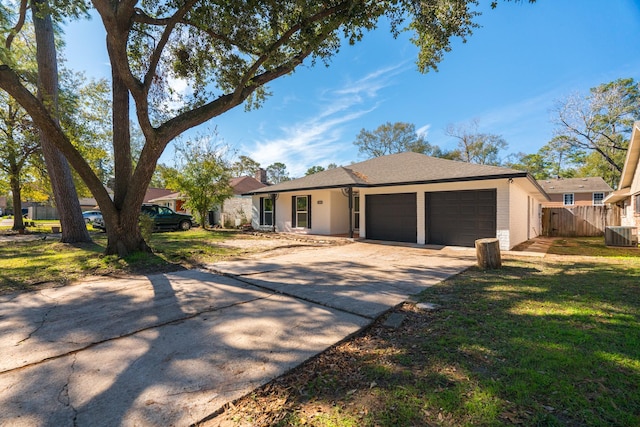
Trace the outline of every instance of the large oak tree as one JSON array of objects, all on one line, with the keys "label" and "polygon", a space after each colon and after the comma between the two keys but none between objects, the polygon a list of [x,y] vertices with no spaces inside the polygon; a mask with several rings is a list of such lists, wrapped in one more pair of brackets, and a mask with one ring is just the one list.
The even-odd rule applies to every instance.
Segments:
[{"label": "large oak tree", "polygon": [[554,140],[558,140],[575,151],[586,153],[584,173],[602,176],[615,188],[623,167],[633,124],[640,116],[640,84],[631,78],[622,78],[611,82],[602,84],[590,89],[589,94],[585,96],[576,94],[558,102],[555,108],[555,117],[553,121],[556,127]]},{"label": "large oak tree", "polygon": [[[354,43],[360,40],[366,31],[375,28],[381,18],[387,17],[394,35],[406,28],[414,33],[413,41],[419,48],[417,66],[422,73],[435,67],[449,49],[451,37],[467,38],[474,26],[475,0],[392,0],[388,1],[336,0],[316,1],[306,0],[206,1],[200,0],[170,1],[92,0],[93,5],[106,31],[106,43],[112,71],[112,95],[113,147],[115,176],[112,200],[93,169],[71,142],[46,104],[26,87],[19,68],[4,60],[0,68],[0,87],[13,96],[30,114],[42,133],[59,149],[91,190],[103,213],[108,235],[107,253],[117,253],[122,256],[136,250],[149,250],[138,228],[139,209],[158,160],[168,143],[182,133],[242,104],[255,107],[265,98],[265,84],[294,71],[304,61],[326,61],[339,50],[341,43]],[[131,153],[129,125],[130,111],[134,112],[145,139],[145,144],[135,165]],[[188,82],[188,92],[176,91],[175,81]],[[67,6],[69,1],[57,0]]]},{"label": "large oak tree", "polygon": [[440,152],[439,147],[433,146],[425,139],[423,135],[418,135],[414,124],[403,122],[386,122],[372,131],[361,129],[353,143],[359,148],[359,153],[368,158],[372,158],[392,154],[406,152],[415,152],[424,154],[437,156]]}]

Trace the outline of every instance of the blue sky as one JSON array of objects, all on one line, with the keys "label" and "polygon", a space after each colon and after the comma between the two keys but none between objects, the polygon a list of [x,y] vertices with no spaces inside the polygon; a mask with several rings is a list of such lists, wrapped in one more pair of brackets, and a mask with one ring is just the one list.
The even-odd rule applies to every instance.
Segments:
[{"label": "blue sky", "polygon": [[[426,135],[428,141],[445,149],[455,149],[456,142],[443,131],[448,124],[462,125],[477,119],[480,131],[502,135],[509,144],[508,152],[535,152],[553,137],[552,108],[558,100],[575,93],[587,94],[589,88],[620,78],[631,77],[640,81],[640,0],[538,0],[536,4],[503,2],[494,11],[488,7],[489,1],[481,0],[479,23],[482,27],[475,30],[465,45],[455,39],[452,51],[446,54],[437,72],[419,73],[415,65],[417,51],[409,40],[409,33],[394,40],[385,24],[367,34],[362,42],[354,46],[345,45],[327,68],[320,64],[310,68],[306,63],[292,74],[272,83],[269,88],[272,93],[261,109],[249,112],[239,107],[196,129],[194,134],[206,134],[216,127],[220,138],[240,154],[251,156],[265,167],[275,162],[284,162],[292,176],[302,176],[311,165],[344,164],[363,160],[353,143],[361,128],[372,130],[386,122],[409,122]],[[110,75],[105,52],[103,33],[96,31],[99,20],[73,23],[66,28],[68,65],[75,70],[85,70],[89,76],[106,77]],[[160,161],[172,164],[173,153],[170,146]]]}]

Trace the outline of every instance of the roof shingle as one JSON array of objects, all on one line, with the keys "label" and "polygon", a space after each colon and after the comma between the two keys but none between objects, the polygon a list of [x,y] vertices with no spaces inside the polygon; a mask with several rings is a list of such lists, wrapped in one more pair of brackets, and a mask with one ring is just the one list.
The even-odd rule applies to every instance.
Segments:
[{"label": "roof shingle", "polygon": [[600,177],[590,177],[586,178],[558,178],[543,180],[538,180],[538,182],[543,189],[549,194],[555,194],[571,192],[577,193],[586,192],[611,192],[614,190]]},{"label": "roof shingle", "polygon": [[501,167],[475,164],[432,157],[420,153],[407,152],[378,157],[365,161],[347,166],[330,169],[321,172],[253,191],[252,194],[261,193],[283,192],[288,191],[352,186],[361,187],[405,184],[416,183],[488,179],[492,177],[522,177],[527,176],[527,172]]}]

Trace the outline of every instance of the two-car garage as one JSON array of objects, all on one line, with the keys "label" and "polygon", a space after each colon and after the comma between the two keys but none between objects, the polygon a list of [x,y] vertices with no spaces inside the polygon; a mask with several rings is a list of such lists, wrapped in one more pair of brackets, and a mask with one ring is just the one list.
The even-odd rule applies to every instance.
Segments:
[{"label": "two-car garage", "polygon": [[[496,236],[497,191],[494,189],[424,192],[425,223],[425,243],[434,244],[473,247],[476,239]],[[397,193],[393,194],[373,194],[365,196],[366,235],[367,239],[417,243],[418,239],[417,193]]]}]

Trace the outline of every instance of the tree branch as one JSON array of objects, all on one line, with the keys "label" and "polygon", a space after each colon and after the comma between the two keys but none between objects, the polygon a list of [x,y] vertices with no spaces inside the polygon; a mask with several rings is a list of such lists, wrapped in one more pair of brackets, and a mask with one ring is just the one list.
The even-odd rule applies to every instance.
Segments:
[{"label": "tree branch", "polygon": [[69,140],[59,125],[51,116],[45,105],[22,84],[17,74],[8,65],[0,65],[0,87],[16,100],[29,114],[36,125],[44,132],[51,136],[51,141],[65,156],[87,185],[103,210],[116,210],[106,190],[91,168],[82,156]]},{"label": "tree branch", "polygon": [[149,90],[163,51],[175,26],[180,22],[185,15],[194,5],[199,0],[188,0],[172,17],[166,20],[165,28],[159,41],[151,56],[149,68],[143,80],[145,91],[145,96]]},{"label": "tree branch", "polygon": [[[344,11],[353,2],[349,0],[341,3],[333,7],[323,10],[292,26],[261,55],[247,71],[241,81],[236,90],[243,88],[253,77],[252,77],[262,65],[269,58],[270,54],[277,50],[295,34],[305,27],[311,24],[322,20]],[[336,26],[332,26],[330,30],[324,32],[325,37],[319,38],[323,40],[341,24],[338,21]],[[304,57],[308,56],[312,52],[308,52]]]},{"label": "tree branch", "polygon": [[21,30],[25,22],[26,18],[27,8],[28,4],[28,0],[20,0],[19,16],[18,20],[16,24],[10,31],[5,42],[5,46],[7,50],[9,50],[13,41],[15,37]]}]

